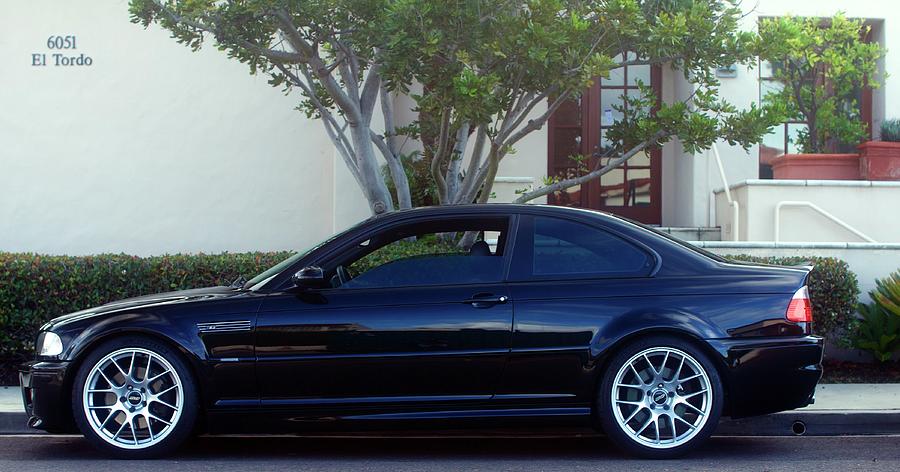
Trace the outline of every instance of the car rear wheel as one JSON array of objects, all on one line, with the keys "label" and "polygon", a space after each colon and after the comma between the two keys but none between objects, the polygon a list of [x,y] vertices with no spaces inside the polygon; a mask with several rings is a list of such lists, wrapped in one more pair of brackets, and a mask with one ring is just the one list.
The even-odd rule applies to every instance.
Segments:
[{"label": "car rear wheel", "polygon": [[601,382],[597,407],[603,429],[614,442],[628,453],[647,458],[672,458],[685,454],[706,440],[716,428],[721,414],[724,397],[720,378],[710,359],[692,344],[676,338],[654,336],[632,343],[613,356]]},{"label": "car rear wheel", "polygon": [[150,458],[169,453],[179,446],[190,436],[197,417],[196,389],[188,368],[176,351],[158,341],[141,337],[127,337],[108,341],[92,351],[81,365],[73,387],[73,412],[80,431],[98,448],[120,458]]}]

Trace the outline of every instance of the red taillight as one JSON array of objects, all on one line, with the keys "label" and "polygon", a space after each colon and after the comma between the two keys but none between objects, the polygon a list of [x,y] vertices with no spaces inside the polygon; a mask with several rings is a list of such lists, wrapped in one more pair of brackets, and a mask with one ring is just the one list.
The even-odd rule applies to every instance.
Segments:
[{"label": "red taillight", "polygon": [[807,323],[812,322],[812,308],[808,293],[807,287],[803,286],[794,293],[786,312],[786,318],[790,321],[798,323]]}]

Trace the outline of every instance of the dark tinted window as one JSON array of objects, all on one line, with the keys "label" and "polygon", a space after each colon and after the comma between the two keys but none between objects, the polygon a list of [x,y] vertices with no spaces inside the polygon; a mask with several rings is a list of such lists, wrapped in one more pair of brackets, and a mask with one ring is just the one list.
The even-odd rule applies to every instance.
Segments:
[{"label": "dark tinted window", "polygon": [[543,217],[534,217],[534,231],[533,274],[537,276],[558,275],[633,275],[646,272],[654,262],[648,254],[634,245],[608,232],[586,225],[566,220]]},{"label": "dark tinted window", "polygon": [[351,288],[390,288],[429,285],[471,284],[497,282],[502,281],[504,266],[503,250],[509,218],[505,216],[494,217],[428,221],[395,227],[375,235],[360,244],[338,264],[343,268],[343,275],[336,273],[332,280],[332,287]]}]

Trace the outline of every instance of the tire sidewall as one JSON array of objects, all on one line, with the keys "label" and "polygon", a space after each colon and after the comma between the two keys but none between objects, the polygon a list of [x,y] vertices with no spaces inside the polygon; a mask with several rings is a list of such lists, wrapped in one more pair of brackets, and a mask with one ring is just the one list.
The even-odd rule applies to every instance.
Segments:
[{"label": "tire sidewall", "polygon": [[[198,415],[197,392],[195,382],[189,368],[180,353],[163,343],[153,339],[141,336],[126,336],[105,341],[93,349],[82,361],[73,383],[72,396],[72,410],[75,422],[81,432],[96,448],[115,457],[125,459],[144,459],[155,458],[173,452],[189,438],[193,431]],[[119,448],[107,442],[94,431],[86,415],[82,404],[84,387],[92,368],[107,354],[123,348],[139,348],[149,350],[168,361],[176,371],[182,384],[183,398],[181,415],[169,434],[158,443],[141,449],[129,449]]]},{"label": "tire sidewall", "polygon": [[[606,367],[600,383],[595,406],[602,429],[613,442],[628,454],[651,459],[665,459],[683,456],[706,441],[717,427],[724,404],[724,390],[718,371],[708,356],[693,343],[678,338],[663,336],[654,336],[638,340],[629,344],[615,353]],[[648,447],[637,442],[621,428],[616,418],[611,402],[616,375],[623,364],[636,354],[650,348],[671,348],[680,350],[694,358],[707,373],[712,391],[710,398],[712,403],[709,416],[700,431],[686,443],[675,447],[664,449]]]}]

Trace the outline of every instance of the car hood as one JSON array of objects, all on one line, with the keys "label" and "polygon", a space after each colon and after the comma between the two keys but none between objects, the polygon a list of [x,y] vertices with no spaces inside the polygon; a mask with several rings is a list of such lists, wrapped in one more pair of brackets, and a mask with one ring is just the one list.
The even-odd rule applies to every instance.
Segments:
[{"label": "car hood", "polygon": [[241,294],[246,291],[232,287],[218,286],[213,287],[167,292],[130,298],[108,303],[100,306],[71,313],[52,319],[40,329],[45,330],[82,320],[99,316],[155,306],[176,304],[231,297]]}]

